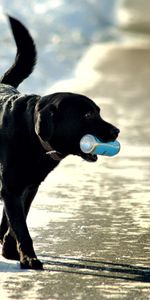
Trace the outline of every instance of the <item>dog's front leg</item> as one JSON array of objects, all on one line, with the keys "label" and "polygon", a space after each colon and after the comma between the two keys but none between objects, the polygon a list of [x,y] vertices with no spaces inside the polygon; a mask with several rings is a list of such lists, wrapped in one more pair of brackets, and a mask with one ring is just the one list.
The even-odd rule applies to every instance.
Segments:
[{"label": "dog's front leg", "polygon": [[[18,253],[16,240],[10,228],[8,223],[7,218],[5,211],[5,209],[3,209],[3,213],[0,228],[0,242],[1,242],[3,246],[2,250],[2,254],[5,258],[15,260],[20,260],[19,253]],[[21,198],[22,198],[22,203],[24,210],[24,214],[26,218],[28,213],[30,206],[36,194],[38,189],[38,185],[30,185],[25,188]]]},{"label": "dog's front leg", "polygon": [[9,226],[7,218],[4,207],[2,217],[0,228],[0,241],[3,246],[2,247],[2,255],[6,258],[16,260],[20,260],[19,254],[17,250],[17,247],[16,240],[13,235]]},{"label": "dog's front leg", "polygon": [[4,207],[7,218],[9,224],[10,230],[16,240],[19,254],[20,256],[20,262],[21,268],[42,269],[42,264],[37,258],[34,251],[33,246],[32,240],[29,234],[29,232],[27,226],[24,212],[23,203],[21,195],[12,195],[8,190],[3,188],[1,193],[4,201]]},{"label": "dog's front leg", "polygon": [[5,209],[3,209],[2,217],[0,227],[0,242],[3,243],[3,240],[4,236],[8,229],[8,225],[7,218],[5,213]]}]

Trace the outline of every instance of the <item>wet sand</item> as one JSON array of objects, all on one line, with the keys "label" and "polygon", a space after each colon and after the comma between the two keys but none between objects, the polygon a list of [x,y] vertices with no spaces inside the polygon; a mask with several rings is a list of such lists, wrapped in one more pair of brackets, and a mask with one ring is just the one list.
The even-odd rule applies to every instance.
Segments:
[{"label": "wet sand", "polygon": [[[42,184],[34,202],[28,218],[28,222],[38,256],[44,263],[45,271],[41,272],[31,271],[20,271],[18,263],[5,260],[0,256],[0,273],[1,295],[2,299],[57,299],[61,300],[82,299],[91,300],[96,299],[132,299],[145,300],[150,299],[150,241],[149,237],[150,219],[149,205],[150,201],[150,120],[149,116],[150,108],[150,51],[148,45],[130,45],[120,46],[114,45],[97,46],[87,54],[87,68],[83,71],[88,75],[84,76],[77,70],[76,80],[67,84],[72,91],[81,92],[93,98],[101,107],[103,117],[117,126],[121,129],[120,137],[121,147],[120,154],[113,158],[100,157],[97,163],[90,164],[76,157],[69,157],[52,173],[48,177],[46,181]],[[90,65],[90,56],[92,60],[95,54],[95,62]]]}]

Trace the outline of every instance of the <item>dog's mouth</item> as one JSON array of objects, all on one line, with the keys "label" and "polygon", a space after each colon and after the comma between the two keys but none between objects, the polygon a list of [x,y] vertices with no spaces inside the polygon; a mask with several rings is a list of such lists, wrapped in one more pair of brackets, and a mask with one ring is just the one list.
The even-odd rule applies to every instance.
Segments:
[{"label": "dog's mouth", "polygon": [[[85,134],[85,140],[84,137],[81,139],[80,144],[80,150],[79,154],[85,161],[90,162],[96,162],[98,158],[97,154],[112,156],[110,155],[115,155],[113,152],[113,154],[108,151],[108,154],[107,151],[107,146],[104,146],[104,150],[103,147],[101,148],[102,152],[99,152],[101,153],[94,151],[97,152],[93,154],[92,151],[94,152],[92,148],[90,147],[94,147],[93,146],[96,142],[96,140],[92,141],[90,137],[92,137],[93,136],[87,135],[87,138]],[[112,136],[110,140],[103,141],[104,144],[110,142],[114,142],[116,139],[117,135],[113,137]],[[116,148],[117,154],[118,152],[118,144]],[[91,151],[90,153],[86,153],[90,151],[88,150],[92,150]],[[84,140],[83,142],[82,140],[83,138]],[[101,140],[99,139],[98,139],[99,141]],[[110,146],[110,148],[109,151],[111,148]],[[91,141],[91,145],[90,143]],[[106,151],[105,149],[106,147]],[[120,147],[119,148],[120,150]]]},{"label": "dog's mouth", "polygon": [[80,151],[80,155],[85,161],[90,162],[96,162],[98,158],[97,155],[88,153],[89,154],[81,152]]}]

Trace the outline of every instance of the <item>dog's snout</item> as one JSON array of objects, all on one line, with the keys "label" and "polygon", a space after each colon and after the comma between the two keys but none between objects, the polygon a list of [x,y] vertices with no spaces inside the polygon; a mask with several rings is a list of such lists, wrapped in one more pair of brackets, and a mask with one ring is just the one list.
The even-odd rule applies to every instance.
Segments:
[{"label": "dog's snout", "polygon": [[110,130],[112,131],[110,132],[112,136],[113,137],[117,138],[119,134],[120,130],[116,127],[114,127]]}]

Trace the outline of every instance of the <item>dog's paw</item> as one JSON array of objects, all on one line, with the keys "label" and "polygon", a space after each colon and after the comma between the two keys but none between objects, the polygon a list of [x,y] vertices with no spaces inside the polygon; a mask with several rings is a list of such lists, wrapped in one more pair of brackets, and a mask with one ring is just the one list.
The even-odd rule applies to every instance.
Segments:
[{"label": "dog's paw", "polygon": [[20,265],[21,269],[30,269],[39,270],[43,270],[43,265],[40,260],[39,260],[36,258],[31,258],[27,256],[24,256],[22,260],[20,261]]},{"label": "dog's paw", "polygon": [[20,258],[19,254],[17,250],[16,240],[9,234],[6,234],[4,237],[2,245],[2,256],[6,258],[7,259],[16,260],[20,260]]}]

